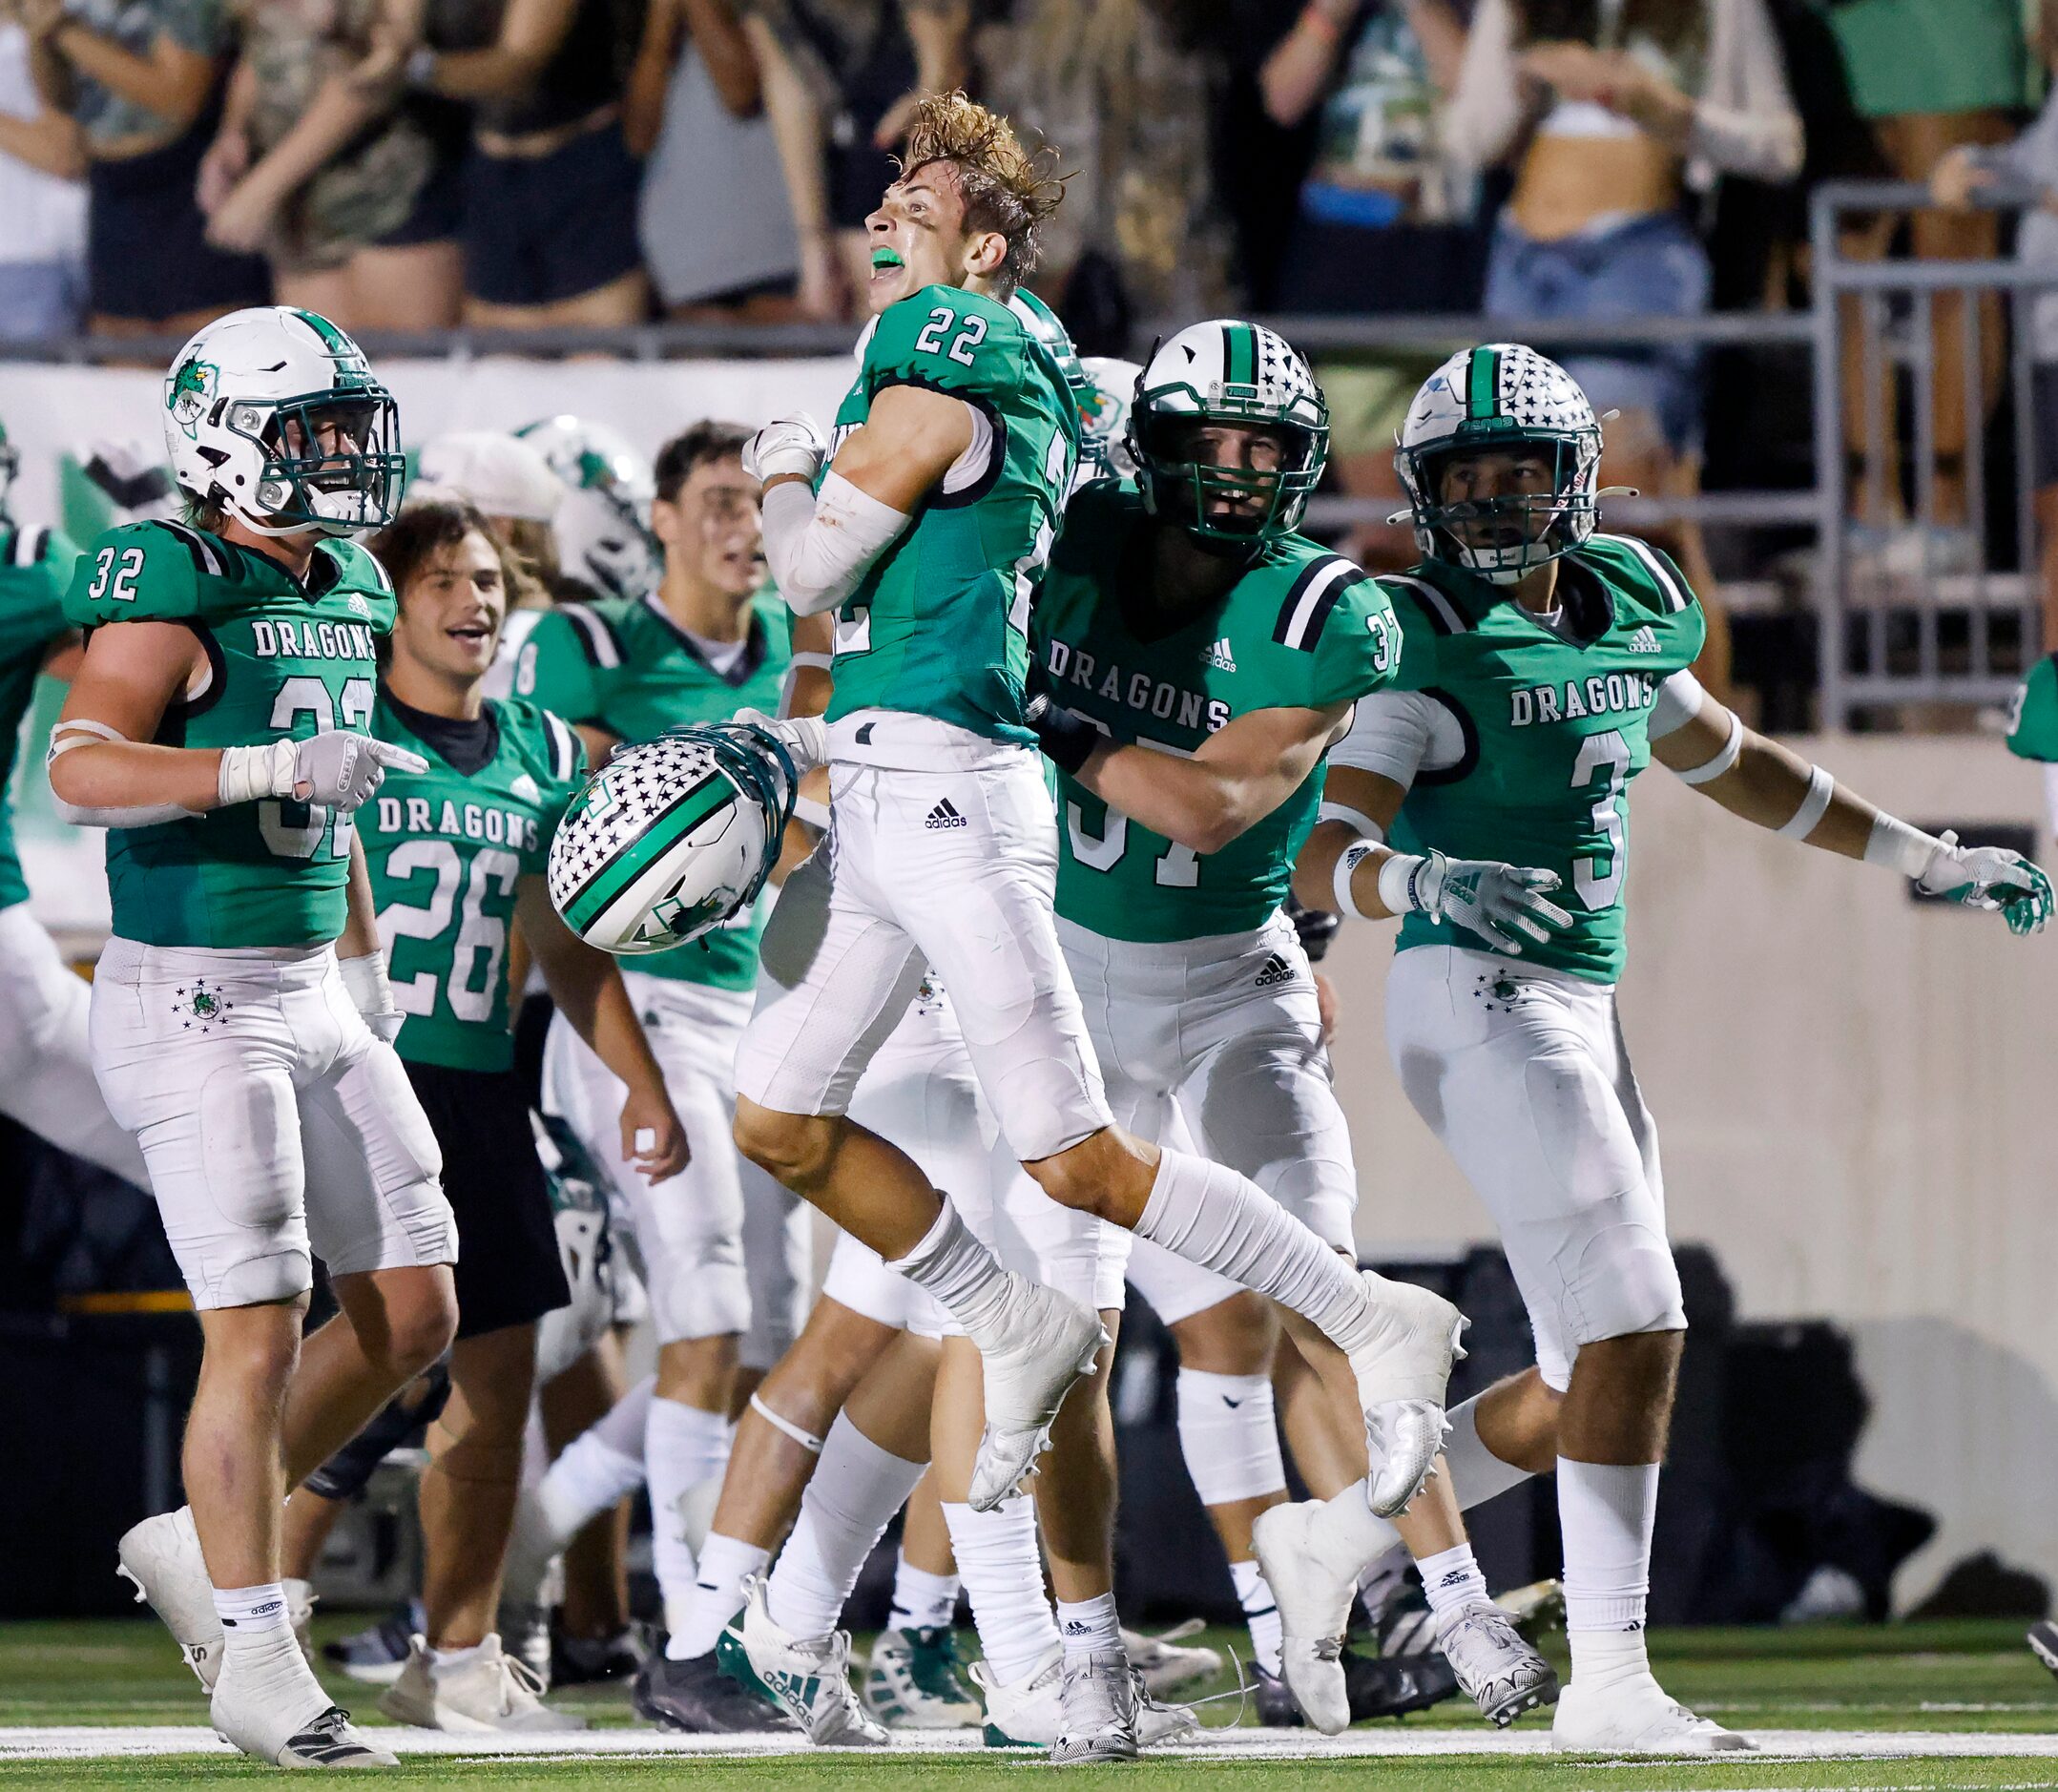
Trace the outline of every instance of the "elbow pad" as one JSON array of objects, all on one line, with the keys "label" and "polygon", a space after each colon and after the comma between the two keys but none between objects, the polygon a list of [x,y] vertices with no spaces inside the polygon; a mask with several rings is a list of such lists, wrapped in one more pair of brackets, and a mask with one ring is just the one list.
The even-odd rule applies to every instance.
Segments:
[{"label": "elbow pad", "polygon": [[778,485],[765,493],[762,506],[764,550],[767,563],[780,594],[795,614],[807,617],[836,609],[855,592],[869,569],[908,525],[911,518],[862,491],[831,468],[817,492],[795,481]]},{"label": "elbow pad", "polygon": [[[196,812],[175,803],[141,804],[102,807],[84,807],[67,802],[52,784],[52,804],[60,820],[69,825],[112,828],[140,828],[191,818]],[[46,755],[46,770],[64,753],[100,741],[123,742],[127,738],[104,724],[86,720],[64,721],[52,734]]]}]

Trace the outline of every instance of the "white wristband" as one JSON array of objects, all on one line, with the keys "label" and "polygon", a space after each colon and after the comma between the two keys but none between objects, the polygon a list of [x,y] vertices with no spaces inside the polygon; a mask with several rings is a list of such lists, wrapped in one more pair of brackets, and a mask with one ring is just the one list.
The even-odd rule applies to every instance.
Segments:
[{"label": "white wristband", "polygon": [[1421,906],[1414,899],[1414,886],[1418,872],[1427,862],[1424,856],[1397,854],[1388,858],[1381,867],[1378,879],[1378,889],[1381,902],[1393,915],[1401,916]]},{"label": "white wristband", "polygon": [[1942,844],[1939,840],[1882,811],[1876,816],[1863,856],[1866,864],[1890,867],[1911,879],[1922,878]]},{"label": "white wristband", "polygon": [[218,777],[218,799],[222,807],[266,798],[291,796],[298,774],[298,754],[296,741],[283,740],[263,745],[228,747],[222,751]]},{"label": "white wristband", "polygon": [[1332,890],[1340,912],[1352,918],[1362,920],[1373,920],[1379,918],[1365,913],[1356,902],[1352,888],[1353,876],[1360,864],[1376,851],[1378,844],[1368,839],[1359,839],[1347,845],[1339,857],[1333,875]]},{"label": "white wristband", "polygon": [[1836,786],[1834,777],[1820,766],[1812,766],[1809,787],[1794,816],[1777,831],[1782,837],[1804,841],[1821,819],[1834,796]]},{"label": "white wristband", "polygon": [[1730,770],[1740,755],[1744,733],[1742,721],[1735,711],[1729,711],[1730,731],[1723,746],[1709,760],[1698,766],[1676,773],[1685,783],[1694,786],[1711,781]]}]

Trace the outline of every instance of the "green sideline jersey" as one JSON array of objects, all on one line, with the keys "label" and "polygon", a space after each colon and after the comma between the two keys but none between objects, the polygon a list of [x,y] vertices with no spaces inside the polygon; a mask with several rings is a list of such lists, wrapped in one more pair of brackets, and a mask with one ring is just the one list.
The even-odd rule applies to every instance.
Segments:
[{"label": "green sideline jersey", "polygon": [[32,699],[37,674],[49,645],[70,628],[64,614],[64,592],[78,552],[58,531],[0,522],[0,908],[25,902],[30,893],[20,866],[13,838],[11,790],[24,717]]},{"label": "green sideline jersey", "polygon": [[520,878],[544,875],[552,835],[585,770],[585,751],[572,729],[552,714],[522,699],[487,700],[482,728],[462,730],[466,751],[457,750],[451,726],[408,711],[382,690],[372,723],[376,737],[422,755],[430,768],[424,774],[389,771],[375,799],[358,813],[395,1001],[406,1016],[396,1045],[403,1059],[467,1070],[500,1071],[513,1063],[506,947]]},{"label": "green sideline jersey", "polygon": [[[169,706],[156,737],[159,743],[192,749],[264,744],[336,728],[368,731],[375,702],[377,643],[393,626],[394,602],[389,580],[368,551],[347,539],[324,540],[316,547],[304,583],[270,558],[179,523],[145,522],[110,530],[82,555],[65,597],[66,617],[86,630],[131,621],[171,621],[193,631],[210,665],[204,689]],[[146,827],[109,830],[107,860],[114,934],[147,945],[218,948],[278,947],[333,941],[344,927],[352,817],[291,800],[269,799]]]},{"label": "green sideline jersey", "polygon": [[2017,757],[2048,762],[2058,761],[2058,652],[2036,662],[2017,693],[2006,744]]},{"label": "green sideline jersey", "polygon": [[[1115,738],[1188,756],[1236,717],[1267,708],[1318,708],[1348,702],[1393,680],[1400,660],[1402,637],[1384,592],[1354,563],[1297,535],[1274,542],[1222,600],[1170,634],[1140,637],[1126,621],[1120,594],[1144,581],[1147,519],[1140,497],[1109,480],[1075,494],[1034,615],[1034,645],[1057,702],[1092,720]],[[1283,803],[1216,854],[1200,855],[1115,812],[1067,774],[1059,779],[1060,851],[1055,907],[1062,917],[1105,937],[1146,942],[1186,940],[1253,929],[1266,923],[1287,895],[1296,854],[1315,821],[1325,774],[1320,764]]]},{"label": "green sideline jersey", "polygon": [[[1573,926],[1544,944],[1525,943],[1523,960],[1599,982],[1618,981],[1625,954],[1624,895],[1629,842],[1628,784],[1650,762],[1649,716],[1659,683],[1698,657],[1705,620],[1688,582],[1661,552],[1631,538],[1598,535],[1558,562],[1565,633],[1544,626],[1502,589],[1439,561],[1384,580],[1405,636],[1399,685],[1429,696],[1455,716],[1465,747],[1457,764],[1418,774],[1393,832],[1398,848],[1552,869],[1564,882],[1553,900],[1575,915]],[[1479,935],[1413,912],[1402,921],[1399,949],[1438,943],[1492,950]]]},{"label": "green sideline jersey", "polygon": [[831,450],[866,420],[877,393],[892,385],[915,385],[957,395],[978,412],[981,432],[966,466],[953,469],[837,614],[830,721],[861,710],[881,709],[920,714],[998,740],[1034,745],[1023,715],[1029,617],[1073,476],[1079,447],[1079,412],[1054,359],[1007,305],[963,289],[932,285],[888,307],[879,318],[858,375],[836,416]]},{"label": "green sideline jersey", "polygon": [[[777,714],[791,657],[791,613],[768,589],[755,599],[745,652],[726,673],[717,671],[655,595],[560,605],[540,618],[517,657],[514,691],[575,724],[599,728],[635,745],[676,725],[726,720],[744,708]],[[768,888],[757,905],[706,936],[675,949],[624,961],[630,969],[731,990],[755,987],[759,942],[774,893]]]}]

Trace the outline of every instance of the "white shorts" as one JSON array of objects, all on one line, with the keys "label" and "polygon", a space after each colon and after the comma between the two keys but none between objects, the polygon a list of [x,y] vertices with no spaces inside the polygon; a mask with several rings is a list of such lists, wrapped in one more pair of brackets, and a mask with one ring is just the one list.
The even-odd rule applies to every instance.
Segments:
[{"label": "white shorts", "polygon": [[1580,1345],[1611,1337],[1685,1328],[1681,1291],[1667,1238],[1655,1129],[1639,1093],[1623,1043],[1612,988],[1478,950],[1431,946],[1400,951],[1389,974],[1386,1008],[1389,1049],[1403,1090],[1492,1214],[1531,1322],[1539,1366],[1548,1385],[1564,1390]]},{"label": "white shorts", "polygon": [[321,1257],[331,1276],[456,1261],[457,1228],[440,1186],[441,1152],[397,1054],[369,1031],[343,985],[333,948],[235,950],[155,948],[114,937],[102,952],[91,996],[90,1036],[94,1068],[109,1113],[137,1139],[170,1243],[197,1308],[232,1307],[291,1299],[311,1287],[310,1253]]},{"label": "white shorts", "polygon": [[[1242,1173],[1337,1249],[1355,1256],[1356,1172],[1347,1127],[1334,1093],[1311,969],[1291,923],[1279,914],[1255,931],[1171,943],[1114,941],[1062,920],[1058,926],[1117,1121],[1143,1137],[1169,1144],[1175,1115],[1197,1154]],[[1168,1325],[1242,1292],[1242,1285],[1138,1238],[1128,1261],[1128,1278]]]},{"label": "white shorts", "polygon": [[693,1157],[680,1175],[653,1185],[622,1154],[618,1120],[627,1091],[560,1014],[553,1017],[546,1041],[543,1073],[544,1110],[562,1116],[614,1182],[641,1261],[659,1344],[737,1333],[744,1367],[768,1369],[793,1342],[803,1315],[809,1262],[808,1220],[803,1203],[737,1152],[733,1141],[735,1049],[750,1013],[752,995],[624,969],[623,977],[685,1131]]},{"label": "white shorts", "polygon": [[866,1065],[900,1020],[923,974],[931,966],[946,986],[980,1085],[1016,1160],[1032,1161],[1054,1155],[1107,1126],[1110,1116],[1075,991],[1058,947],[1052,906],[1056,854],[1055,815],[1034,754],[1025,750],[977,769],[905,770],[839,761],[831,766],[833,825],[821,847],[786,881],[763,938],[757,1006],[736,1065],[738,1091],[767,1109],[800,1115],[845,1114]]},{"label": "white shorts", "polygon": [[136,1141],[110,1115],[94,1073],[89,1044],[90,986],[65,964],[55,945],[25,903],[0,908],[0,1112],[49,1141],[147,1189],[148,1177]]}]

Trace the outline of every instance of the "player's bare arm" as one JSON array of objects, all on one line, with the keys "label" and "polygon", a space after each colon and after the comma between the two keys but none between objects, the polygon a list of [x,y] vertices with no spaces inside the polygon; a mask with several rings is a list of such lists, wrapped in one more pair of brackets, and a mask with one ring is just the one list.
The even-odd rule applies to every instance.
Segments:
[{"label": "player's bare arm", "polygon": [[174,748],[152,743],[167,708],[189,688],[205,661],[194,632],[177,623],[143,621],[97,630],[83,654],[52,741],[49,777],[63,816],[86,823],[87,814],[158,808],[197,814],[219,805],[220,749]]}]

